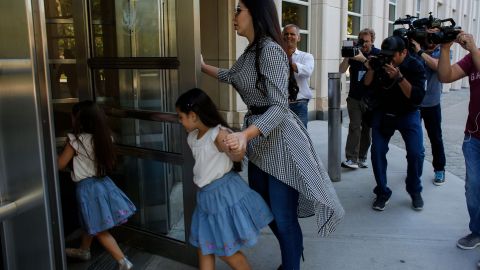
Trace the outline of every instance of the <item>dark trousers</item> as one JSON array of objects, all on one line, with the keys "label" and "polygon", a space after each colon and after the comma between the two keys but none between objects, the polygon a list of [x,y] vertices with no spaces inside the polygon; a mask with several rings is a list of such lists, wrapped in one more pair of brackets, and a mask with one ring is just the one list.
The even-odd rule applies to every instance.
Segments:
[{"label": "dark trousers", "polygon": [[419,111],[410,112],[404,115],[398,116],[393,120],[388,118],[389,129],[385,131],[384,112],[377,111],[373,113],[372,124],[372,142],[371,155],[372,165],[377,185],[374,190],[374,193],[379,196],[390,196],[392,192],[387,185],[387,161],[386,156],[389,149],[388,144],[396,129],[400,132],[405,143],[407,154],[407,176],[405,181],[406,185],[406,189],[409,194],[422,192],[421,177],[423,168],[424,154],[423,137],[421,125],[420,115]]},{"label": "dark trousers", "polygon": [[439,105],[431,107],[421,107],[420,112],[430,141],[432,150],[433,162],[434,171],[444,171],[445,169],[446,160],[444,150],[442,135],[441,120],[442,122],[441,109],[440,103]]},{"label": "dark trousers", "polygon": [[347,107],[350,120],[348,133],[345,148],[345,154],[347,160],[351,160],[355,162],[359,161],[364,162],[367,158],[368,151],[371,143],[371,131],[369,126],[368,126],[364,116],[365,116],[366,109],[365,105],[362,101],[354,99],[355,98],[348,97],[346,101],[347,101]]},{"label": "dark trousers", "polygon": [[298,191],[265,172],[249,161],[248,170],[248,176],[250,187],[261,195],[271,209],[275,220],[268,225],[278,240],[280,245],[282,260],[282,267],[286,270],[296,270],[300,269],[300,259],[303,249],[303,238],[301,229],[298,221],[297,214],[298,201],[299,195]]}]

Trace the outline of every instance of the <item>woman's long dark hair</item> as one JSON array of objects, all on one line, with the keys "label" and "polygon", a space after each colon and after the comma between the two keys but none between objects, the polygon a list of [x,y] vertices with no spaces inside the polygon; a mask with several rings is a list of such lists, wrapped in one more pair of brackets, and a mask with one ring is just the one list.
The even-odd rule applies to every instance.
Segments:
[{"label": "woman's long dark hair", "polygon": [[[180,111],[186,114],[190,112],[194,112],[200,119],[203,124],[210,128],[215,127],[220,124],[225,127],[230,128],[226,121],[224,119],[219,113],[215,104],[207,94],[202,90],[198,88],[193,88],[184,93],[180,95],[175,104],[176,108]],[[236,171],[241,171],[241,162],[234,162],[234,167],[232,168]]]},{"label": "woman's long dark hair", "polygon": [[112,171],[115,163],[115,154],[111,131],[107,123],[106,117],[103,111],[92,101],[86,100],[77,103],[72,107],[73,125],[73,130],[78,142],[82,143],[77,137],[82,133],[87,133],[92,135],[92,140],[94,152],[94,159],[96,167],[96,176],[99,177],[105,176]]},{"label": "woman's long dark hair", "polygon": [[254,31],[254,40],[246,49],[255,48],[255,67],[257,75],[256,88],[260,90],[260,85],[264,80],[264,75],[260,73],[259,59],[262,48],[261,44],[262,40],[268,37],[278,44],[286,51],[282,37],[279,19],[275,4],[273,0],[240,0],[246,7],[251,15]]}]

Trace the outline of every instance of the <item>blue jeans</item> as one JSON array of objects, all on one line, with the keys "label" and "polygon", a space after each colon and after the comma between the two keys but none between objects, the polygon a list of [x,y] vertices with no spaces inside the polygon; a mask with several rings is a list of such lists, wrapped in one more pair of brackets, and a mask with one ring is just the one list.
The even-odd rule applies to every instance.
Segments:
[{"label": "blue jeans", "polygon": [[392,192],[387,186],[387,162],[386,155],[389,149],[388,144],[396,129],[400,132],[405,143],[407,154],[407,176],[405,181],[406,185],[406,189],[409,194],[422,192],[421,177],[423,168],[424,154],[423,137],[420,119],[420,115],[419,111],[410,112],[404,115],[398,116],[394,119],[386,119],[383,112],[377,111],[373,113],[372,124],[372,142],[371,155],[372,165],[377,185],[373,192],[378,196],[385,196],[390,197]]},{"label": "blue jeans", "polygon": [[309,100],[305,99],[303,99],[289,104],[290,110],[292,110],[299,118],[302,122],[304,124],[305,128],[307,128],[308,118],[308,104]]},{"label": "blue jeans", "polygon": [[433,160],[432,164],[434,168],[434,171],[444,171],[445,167],[446,161],[442,136],[441,122],[442,120],[441,109],[440,104],[432,107],[424,107],[420,108],[421,116],[424,122],[425,127],[431,144]]},{"label": "blue jeans", "polygon": [[468,212],[470,217],[469,229],[475,234],[480,235],[480,163],[480,139],[477,138],[470,135],[466,135],[463,144],[462,148],[464,156],[466,168],[465,191],[466,200]]},{"label": "blue jeans", "polygon": [[303,249],[303,237],[297,216],[297,211],[299,195],[298,191],[265,172],[249,161],[248,170],[248,176],[250,187],[262,196],[271,209],[274,219],[269,226],[279,242],[281,251],[283,269],[287,270],[296,270],[300,269],[300,259]]}]

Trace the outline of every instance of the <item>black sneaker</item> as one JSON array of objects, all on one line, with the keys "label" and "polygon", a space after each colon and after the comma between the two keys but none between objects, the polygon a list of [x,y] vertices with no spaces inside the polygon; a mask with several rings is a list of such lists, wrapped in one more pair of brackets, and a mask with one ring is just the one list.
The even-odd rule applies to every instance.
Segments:
[{"label": "black sneaker", "polygon": [[420,193],[414,193],[410,194],[412,201],[412,208],[415,210],[419,211],[423,209],[424,203],[422,197]]},{"label": "black sneaker", "polygon": [[476,234],[472,233],[462,238],[457,241],[457,246],[462,249],[468,250],[473,249],[480,245],[480,236]]},{"label": "black sneaker", "polygon": [[375,210],[379,211],[383,211],[385,208],[386,204],[388,204],[390,198],[384,195],[377,195],[377,196],[373,203],[372,208]]}]

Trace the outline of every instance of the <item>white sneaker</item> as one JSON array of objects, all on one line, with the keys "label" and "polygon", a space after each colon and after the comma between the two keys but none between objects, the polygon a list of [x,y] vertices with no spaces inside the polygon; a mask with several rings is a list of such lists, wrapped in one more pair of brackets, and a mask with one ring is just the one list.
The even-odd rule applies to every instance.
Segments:
[{"label": "white sneaker", "polygon": [[368,168],[368,163],[365,161],[358,161],[357,163],[359,168]]},{"label": "white sneaker", "polygon": [[124,258],[119,261],[118,260],[119,266],[119,270],[129,270],[133,268],[133,264],[125,257]]},{"label": "white sneaker", "polygon": [[359,167],[359,165],[355,162],[351,160],[347,160],[341,163],[341,167],[353,169],[358,169]]},{"label": "white sneaker", "polygon": [[84,261],[87,261],[91,259],[91,254],[89,250],[87,250],[76,248],[66,248],[65,250],[67,257],[73,258]]}]

